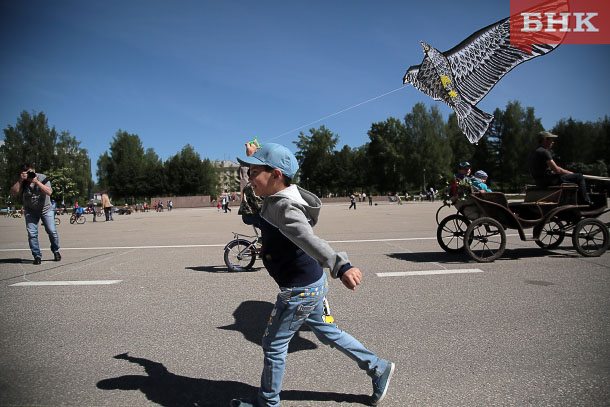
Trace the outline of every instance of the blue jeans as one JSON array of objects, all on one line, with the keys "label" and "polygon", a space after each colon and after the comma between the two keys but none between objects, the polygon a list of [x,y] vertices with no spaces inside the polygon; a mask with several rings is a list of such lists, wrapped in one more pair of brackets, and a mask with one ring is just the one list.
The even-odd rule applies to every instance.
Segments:
[{"label": "blue jeans", "polygon": [[264,353],[264,368],[261,379],[261,385],[258,395],[258,403],[262,406],[278,406],[280,401],[279,394],[281,389],[285,366],[285,360],[290,340],[303,324],[307,325],[322,343],[338,349],[357,363],[360,369],[365,370],[372,379],[381,375],[387,366],[388,362],[379,358],[372,352],[367,349],[357,340],[347,333],[338,329],[334,323],[327,323],[323,321],[323,300],[328,290],[327,278],[325,273],[319,281],[305,287],[282,288],[278,296],[262,340],[262,345]]},{"label": "blue jeans", "polygon": [[59,243],[58,236],[54,219],[54,212],[51,210],[41,213],[25,211],[25,218],[29,244],[33,257],[43,258],[40,250],[38,236],[39,222],[42,220],[43,225],[49,237],[52,252],[55,253],[59,251]]}]

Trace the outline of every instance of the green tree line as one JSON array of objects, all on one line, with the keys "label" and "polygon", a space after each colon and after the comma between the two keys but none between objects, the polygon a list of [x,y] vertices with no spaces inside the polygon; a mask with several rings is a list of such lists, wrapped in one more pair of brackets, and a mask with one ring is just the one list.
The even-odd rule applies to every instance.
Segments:
[{"label": "green tree line", "polygon": [[[401,119],[391,117],[382,122],[373,123],[368,131],[368,141],[363,146],[338,148],[340,136],[323,126],[309,130],[309,134],[300,133],[296,145],[300,169],[297,182],[320,196],[341,195],[364,191],[370,194],[415,192],[432,187],[440,190],[453,175],[459,161],[470,161],[474,170],[483,169],[489,174],[488,182],[493,189],[506,192],[521,191],[525,184],[531,183],[527,162],[529,154],[537,145],[536,134],[544,128],[532,107],[523,108],[518,101],[512,101],[503,109],[497,108],[494,112],[495,119],[487,133],[476,145],[472,145],[460,131],[454,113],[445,121],[436,105],[429,108],[419,102]],[[163,162],[152,148],[145,149],[138,135],[118,130],[106,151],[97,158],[98,185],[94,185],[91,174],[91,160],[79,141],[67,131],[58,131],[49,125],[44,113],[22,111],[15,125],[4,128],[4,141],[0,148],[0,183],[4,192],[2,199],[6,201],[10,187],[16,180],[23,162],[34,162],[37,170],[52,177],[55,201],[69,204],[91,197],[94,190],[108,190],[114,199],[131,202],[153,196],[190,195],[209,195],[216,197],[219,193],[218,171],[207,157],[203,159],[189,144]],[[595,122],[583,122],[563,118],[550,130],[560,136],[554,148],[555,159],[562,167],[587,174],[607,176],[610,163],[610,120],[607,116]]]},{"label": "green tree line", "polygon": [[168,196],[209,195],[214,197],[218,196],[218,172],[208,158],[202,159],[192,146],[188,144],[178,153],[170,157],[164,162],[159,158],[152,148],[144,149],[138,135],[119,130],[110,144],[110,149],[100,156],[97,163],[98,188],[109,190],[111,195],[132,202],[144,198],[154,196]]},{"label": "green tree line", "polygon": [[[470,161],[474,171],[481,169],[489,174],[488,182],[494,190],[509,192],[521,192],[525,185],[533,183],[529,173],[528,156],[537,146],[537,134],[544,129],[532,107],[523,108],[517,100],[507,104],[504,110],[497,108],[494,113],[495,119],[487,134],[476,145],[470,144],[459,128],[455,114],[451,114],[445,122],[436,106],[427,109],[424,104],[418,102],[403,120],[391,117],[382,122],[373,123],[368,133],[369,141],[360,147],[352,148],[348,146],[338,149],[339,136],[322,126],[316,129],[310,129],[308,135],[301,132],[295,144],[298,150],[296,155],[301,167],[299,174],[300,183],[313,192],[322,196],[333,195],[346,196],[353,192],[366,192],[370,194],[400,193],[443,188],[456,171],[459,162]],[[610,163],[610,120],[607,116],[595,122],[582,122],[563,118],[550,130],[559,135],[554,152],[554,158],[562,167],[591,175],[607,176]]]}]

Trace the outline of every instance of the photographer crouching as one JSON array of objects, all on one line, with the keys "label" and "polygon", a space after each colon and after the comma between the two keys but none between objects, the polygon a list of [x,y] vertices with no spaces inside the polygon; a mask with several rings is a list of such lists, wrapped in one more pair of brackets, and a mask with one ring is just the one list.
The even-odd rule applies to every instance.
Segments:
[{"label": "photographer crouching", "polygon": [[38,234],[38,225],[41,220],[48,235],[55,261],[61,261],[61,256],[59,250],[59,241],[54,219],[54,212],[50,197],[52,190],[50,180],[44,174],[36,174],[33,164],[23,164],[19,180],[11,187],[11,194],[16,197],[20,194],[22,195],[29,244],[34,260],[33,264],[37,265],[41,264],[42,256],[39,245]]}]

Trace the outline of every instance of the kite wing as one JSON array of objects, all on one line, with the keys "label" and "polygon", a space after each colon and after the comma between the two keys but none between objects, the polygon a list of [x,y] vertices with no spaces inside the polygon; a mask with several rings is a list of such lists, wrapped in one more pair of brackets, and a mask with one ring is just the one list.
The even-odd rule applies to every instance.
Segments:
[{"label": "kite wing", "polygon": [[560,44],[531,44],[531,54],[510,44],[510,18],[505,18],[474,33],[455,47],[443,53],[448,59],[458,91],[462,97],[472,105],[476,105],[496,84],[502,77],[516,66],[526,61],[548,53],[555,49]]}]

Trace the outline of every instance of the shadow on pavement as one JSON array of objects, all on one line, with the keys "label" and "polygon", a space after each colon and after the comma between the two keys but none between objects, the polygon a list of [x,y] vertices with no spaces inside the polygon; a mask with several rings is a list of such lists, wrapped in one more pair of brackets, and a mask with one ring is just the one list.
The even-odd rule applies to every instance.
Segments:
[{"label": "shadow on pavement", "polygon": [[[97,388],[104,390],[139,390],[151,401],[165,407],[228,406],[232,398],[255,397],[258,391],[256,387],[236,381],[222,380],[198,379],[174,374],[168,371],[163,364],[146,359],[129,356],[127,352],[113,357],[119,359],[138,364],[143,367],[147,375],[128,375],[105,379],[97,382]],[[281,392],[282,399],[289,400],[346,402],[352,403],[367,404],[369,400],[368,395],[341,394],[329,392],[322,392],[291,390]]]},{"label": "shadow on pavement", "polygon": [[32,260],[30,259],[12,258],[8,258],[6,259],[0,259],[0,264],[9,264],[28,263],[32,263]]},{"label": "shadow on pavement", "polygon": [[[221,266],[196,266],[186,267],[185,269],[193,270],[194,271],[214,273],[229,273],[229,271],[225,264]],[[255,272],[259,271],[262,267],[254,267],[248,270],[240,271],[240,273],[244,273]]]},{"label": "shadow on pavement", "polygon": [[[242,302],[233,313],[235,321],[232,325],[219,327],[217,329],[237,331],[242,333],[245,339],[262,347],[262,338],[270,315],[274,305],[271,303],[263,301],[250,301]],[[291,353],[304,350],[316,349],[318,346],[310,340],[301,337],[298,330],[290,342],[288,352]],[[301,331],[308,330],[306,326],[302,326]]]},{"label": "shadow on pavement", "polygon": [[[454,254],[441,251],[437,252],[421,252],[399,253],[391,253],[386,255],[394,259],[420,263],[426,263],[431,262],[449,264],[472,263],[477,263],[464,252]],[[550,251],[535,247],[529,248],[522,248],[506,249],[499,260],[519,260],[529,258],[549,257],[552,258],[568,258],[579,257],[576,252],[570,252],[562,253],[556,251],[559,250],[571,249],[567,246]]]}]

